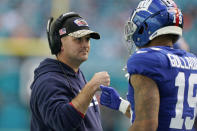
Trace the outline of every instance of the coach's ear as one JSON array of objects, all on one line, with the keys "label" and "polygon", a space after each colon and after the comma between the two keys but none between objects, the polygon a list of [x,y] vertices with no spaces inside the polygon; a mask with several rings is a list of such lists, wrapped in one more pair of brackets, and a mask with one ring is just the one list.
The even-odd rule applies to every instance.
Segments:
[{"label": "coach's ear", "polygon": [[64,46],[62,45],[66,42],[66,38],[68,37],[62,37],[61,40],[61,44],[62,42],[60,50],[63,51],[64,51]]}]

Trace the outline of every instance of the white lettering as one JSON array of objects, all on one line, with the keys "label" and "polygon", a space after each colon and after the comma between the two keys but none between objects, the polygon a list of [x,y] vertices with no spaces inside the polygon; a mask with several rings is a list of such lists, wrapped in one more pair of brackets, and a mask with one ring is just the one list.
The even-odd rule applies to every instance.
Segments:
[{"label": "white lettering", "polygon": [[172,67],[176,67],[177,63],[176,65],[176,59],[173,57],[175,56],[171,54],[167,54],[168,57],[170,61]]},{"label": "white lettering", "polygon": [[144,10],[149,8],[149,7],[152,2],[152,0],[143,0],[145,1],[141,1],[138,6],[137,8],[140,9],[144,9]]},{"label": "white lettering", "polygon": [[180,68],[181,68],[181,62],[178,56],[176,55],[174,55],[176,59],[177,63],[177,67]]},{"label": "white lettering", "polygon": [[189,69],[189,67],[186,63],[186,60],[184,58],[180,57],[179,57],[183,62],[183,66],[185,69]]},{"label": "white lettering", "polygon": [[180,57],[176,55],[171,54],[167,54],[169,60],[172,67],[180,68],[184,69],[188,69],[197,70],[197,58],[195,57]]}]

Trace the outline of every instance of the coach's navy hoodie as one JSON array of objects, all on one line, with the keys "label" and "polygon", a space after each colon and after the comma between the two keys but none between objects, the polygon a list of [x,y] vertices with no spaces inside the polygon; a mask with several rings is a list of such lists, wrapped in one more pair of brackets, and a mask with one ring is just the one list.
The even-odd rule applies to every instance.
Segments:
[{"label": "coach's navy hoodie", "polygon": [[34,80],[31,86],[32,94],[31,92],[30,107],[32,112],[31,127],[31,131],[101,131],[103,130],[101,126],[100,115],[98,103],[94,98],[89,106],[88,110],[84,118],[80,114],[77,110],[72,107],[69,103],[79,92],[83,88],[86,83],[84,76],[80,70],[76,73],[68,66],[56,60],[48,58],[41,62],[38,68],[34,71],[35,77],[34,75]]}]

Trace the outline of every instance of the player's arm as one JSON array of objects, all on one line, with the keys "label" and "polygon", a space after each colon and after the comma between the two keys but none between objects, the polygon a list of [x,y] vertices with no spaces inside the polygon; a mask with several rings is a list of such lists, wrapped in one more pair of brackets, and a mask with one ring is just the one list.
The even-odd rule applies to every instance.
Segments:
[{"label": "player's arm", "polygon": [[128,117],[129,118],[131,117],[130,112],[130,103],[126,100],[125,100],[122,98],[120,96],[116,90],[114,88],[105,86],[100,86],[100,87],[102,91],[100,98],[100,104],[109,108],[110,108],[114,110],[118,110]]},{"label": "player's arm", "polygon": [[151,79],[145,76],[141,75],[132,75],[130,78],[130,82],[132,85],[134,89],[135,109],[136,118],[135,118],[134,122],[130,128],[129,127],[129,131],[156,131],[158,126],[158,120],[159,106],[160,102],[159,91],[156,83]]}]

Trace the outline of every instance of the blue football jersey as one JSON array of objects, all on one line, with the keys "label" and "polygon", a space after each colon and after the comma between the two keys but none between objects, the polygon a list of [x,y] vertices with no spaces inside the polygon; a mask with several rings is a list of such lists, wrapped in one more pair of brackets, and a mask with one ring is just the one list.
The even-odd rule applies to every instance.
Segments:
[{"label": "blue football jersey", "polygon": [[[128,60],[127,65],[127,69],[130,76],[133,74],[140,74],[148,77],[155,81],[159,89],[160,96],[160,100],[159,117],[158,131],[192,131],[195,118],[197,110],[196,106],[197,102],[197,60],[196,56],[192,54],[179,49],[174,49],[170,47],[164,46],[156,46],[154,47],[144,48],[139,50],[132,55]],[[135,110],[134,105],[135,107],[134,96],[134,90],[131,84],[129,84],[127,99],[131,104],[131,109],[133,112],[132,119],[131,121],[133,122],[135,118]]]}]

